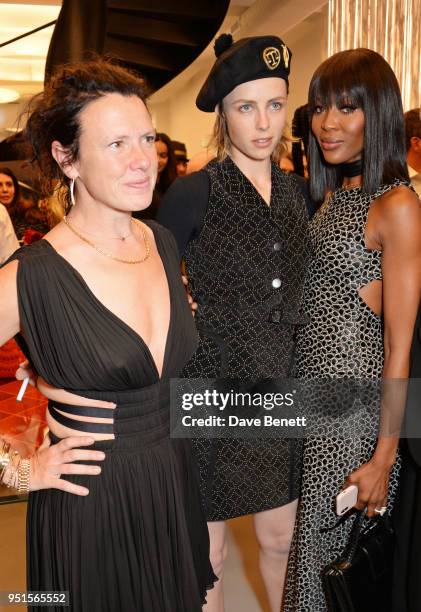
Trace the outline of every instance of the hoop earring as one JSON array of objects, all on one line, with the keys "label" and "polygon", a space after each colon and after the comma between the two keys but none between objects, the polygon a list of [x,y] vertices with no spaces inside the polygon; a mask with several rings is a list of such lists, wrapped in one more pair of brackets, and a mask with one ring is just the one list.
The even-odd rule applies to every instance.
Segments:
[{"label": "hoop earring", "polygon": [[73,206],[75,205],[74,190],[75,180],[73,177],[70,182],[70,189],[69,187],[70,193],[70,197],[71,205]]}]

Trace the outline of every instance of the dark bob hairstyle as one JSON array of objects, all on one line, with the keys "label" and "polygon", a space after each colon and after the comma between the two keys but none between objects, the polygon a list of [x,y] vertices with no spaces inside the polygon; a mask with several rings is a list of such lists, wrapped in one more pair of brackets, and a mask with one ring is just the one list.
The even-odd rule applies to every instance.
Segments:
[{"label": "dark bob hairstyle", "polygon": [[[389,183],[396,179],[409,180],[406,159],[403,110],[399,86],[394,73],[389,65],[381,55],[369,49],[361,48],[337,53],[321,64],[313,75],[309,89],[309,110],[310,122],[316,106],[351,105],[362,109],[365,118],[362,184],[362,189],[365,193],[372,194],[383,184]],[[327,164],[312,132],[309,139],[310,191],[313,199],[318,202],[322,201],[328,192],[342,186],[343,178],[340,166]]]},{"label": "dark bob hairstyle", "polygon": [[[47,83],[43,92],[33,99],[28,110],[28,117],[25,134],[33,149],[34,161],[38,163],[44,195],[49,196],[57,186],[57,182],[68,187],[69,181],[51,155],[51,143],[57,139],[68,151],[68,163],[78,159],[80,127],[79,115],[88,104],[107,94],[116,93],[126,96],[136,96],[145,102],[146,88],[142,79],[112,61],[100,57],[78,63],[60,66]],[[68,190],[64,190],[67,195],[67,201],[69,198]]]}]

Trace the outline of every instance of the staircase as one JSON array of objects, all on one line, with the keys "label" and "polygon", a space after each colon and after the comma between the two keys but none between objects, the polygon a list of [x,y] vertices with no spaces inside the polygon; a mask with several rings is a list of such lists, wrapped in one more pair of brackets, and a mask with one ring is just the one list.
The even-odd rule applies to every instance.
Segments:
[{"label": "staircase", "polygon": [[[53,32],[47,57],[45,75],[46,80],[57,66],[63,63],[82,60],[89,51],[119,58],[121,63],[145,78],[150,94],[159,89],[190,65],[208,45],[220,27],[228,10],[230,0],[64,0]],[[28,159],[28,146],[22,139],[22,134],[18,133],[0,142],[0,161]]]},{"label": "staircase", "polygon": [[220,27],[228,9],[229,0],[88,0],[64,0],[51,42],[47,59],[46,75],[50,74],[58,64],[82,59],[87,50],[118,57],[123,64],[145,77],[151,91],[155,91],[167,83],[193,62],[208,45]]}]

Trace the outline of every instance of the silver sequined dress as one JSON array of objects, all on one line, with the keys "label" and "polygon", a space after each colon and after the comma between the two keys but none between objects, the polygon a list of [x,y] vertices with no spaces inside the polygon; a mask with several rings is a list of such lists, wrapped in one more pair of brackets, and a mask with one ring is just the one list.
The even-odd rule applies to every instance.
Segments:
[{"label": "silver sequined dress", "polygon": [[[336,190],[317,212],[310,223],[310,233],[313,250],[313,259],[308,272],[304,296],[304,313],[310,317],[310,323],[299,330],[296,359],[296,376],[310,379],[377,379],[381,377],[383,365],[383,340],[382,319],[371,310],[359,295],[359,289],[374,280],[382,280],[381,251],[370,251],[365,246],[365,229],[370,205],[374,199],[403,183],[397,181],[382,187],[372,196],[364,194],[360,188]],[[320,529],[334,525],[337,519],[334,510],[334,500],[348,475],[372,457],[377,431],[377,421],[369,418],[368,412],[360,426],[373,435],[344,437],[333,427],[322,437],[308,437],[304,445],[302,489],[289,565],[284,612],[325,612],[327,609],[321,581],[321,570],[343,551],[348,541],[352,518],[331,532],[321,534]],[[390,509],[396,492],[399,465],[395,464],[391,474],[388,505]]]}]

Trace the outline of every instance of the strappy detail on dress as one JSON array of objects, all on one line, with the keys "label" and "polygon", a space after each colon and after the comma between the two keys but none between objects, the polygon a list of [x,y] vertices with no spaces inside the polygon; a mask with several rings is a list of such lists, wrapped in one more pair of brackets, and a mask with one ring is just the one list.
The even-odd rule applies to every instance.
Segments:
[{"label": "strappy detail on dress", "polygon": [[[79,272],[63,257],[55,249],[48,240],[42,240],[20,250],[11,258],[19,260],[18,275],[18,298],[23,337],[36,371],[51,385],[90,399],[97,399],[95,389],[115,391],[150,385],[160,380],[158,369],[150,350],[143,338],[124,321],[104,305],[95,295]],[[174,366],[179,360],[184,361],[192,354],[195,343],[195,333],[184,335],[181,326],[174,330],[174,319],[181,316],[191,326],[190,313],[186,305],[185,292],[181,285],[179,268],[174,263],[174,241],[169,232],[154,222],[150,222],[167,279],[170,302],[170,316],[165,345],[161,378],[174,375],[177,370]],[[113,433],[113,424],[88,422],[92,427],[88,430],[86,421],[71,419],[71,415],[113,419],[113,409],[92,410],[90,406],[77,406],[49,401],[49,411],[59,423],[76,430],[98,433]],[[56,410],[67,412],[65,417]]]}]

